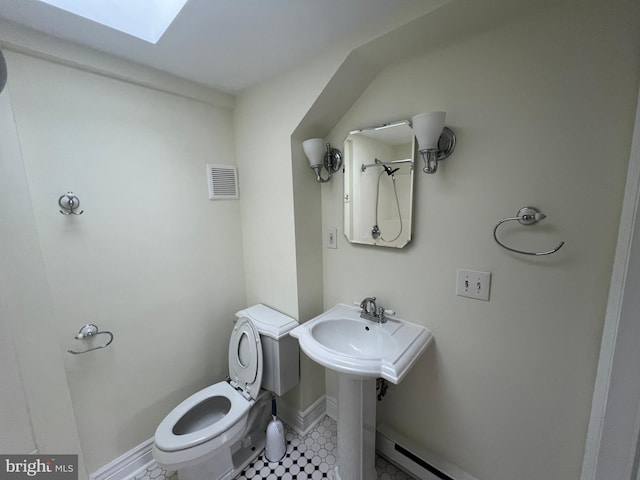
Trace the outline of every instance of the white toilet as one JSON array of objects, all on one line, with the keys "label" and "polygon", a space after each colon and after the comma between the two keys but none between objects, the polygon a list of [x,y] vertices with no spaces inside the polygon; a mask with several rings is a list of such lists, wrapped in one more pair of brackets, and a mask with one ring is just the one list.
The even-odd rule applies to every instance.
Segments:
[{"label": "white toilet", "polygon": [[237,318],[229,343],[229,379],[203,389],[189,397],[172,410],[159,425],[155,433],[152,454],[159,465],[170,470],[177,470],[179,480],[227,480],[235,477],[264,450],[266,426],[271,418],[270,402],[272,394],[281,395],[297,384],[299,379],[299,348],[297,340],[287,333],[298,325],[295,320],[264,305],[260,304],[235,313]]}]

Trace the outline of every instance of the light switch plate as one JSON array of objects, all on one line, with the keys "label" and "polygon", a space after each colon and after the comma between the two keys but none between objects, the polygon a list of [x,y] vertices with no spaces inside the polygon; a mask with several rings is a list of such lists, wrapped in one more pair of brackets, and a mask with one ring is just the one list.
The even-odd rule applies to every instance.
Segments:
[{"label": "light switch plate", "polygon": [[456,291],[456,295],[487,301],[489,300],[490,290],[491,273],[471,270],[457,269]]},{"label": "light switch plate", "polygon": [[337,228],[335,227],[331,227],[326,229],[326,244],[327,248],[336,249],[337,247]]}]

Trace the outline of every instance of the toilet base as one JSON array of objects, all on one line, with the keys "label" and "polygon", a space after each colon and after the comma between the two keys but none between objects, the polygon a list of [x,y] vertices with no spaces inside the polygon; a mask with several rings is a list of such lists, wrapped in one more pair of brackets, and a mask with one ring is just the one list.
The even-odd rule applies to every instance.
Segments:
[{"label": "toilet base", "polygon": [[265,450],[266,429],[270,419],[271,419],[269,405],[271,399],[269,392],[262,391],[249,413],[247,428],[241,437],[235,442],[214,452],[212,456],[197,464],[177,470],[179,480],[229,480],[234,478],[238,475]]},{"label": "toilet base", "polygon": [[210,479],[226,480],[232,478],[234,473],[232,458],[229,450],[224,449],[221,451],[216,452],[213,456],[206,460],[195,465],[178,470],[178,480],[197,480]]}]

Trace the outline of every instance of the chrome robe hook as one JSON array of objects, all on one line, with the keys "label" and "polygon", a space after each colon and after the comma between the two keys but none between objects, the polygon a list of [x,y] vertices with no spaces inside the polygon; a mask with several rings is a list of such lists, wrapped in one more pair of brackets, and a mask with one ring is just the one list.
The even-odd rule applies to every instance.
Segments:
[{"label": "chrome robe hook", "polygon": [[77,196],[73,194],[74,193],[70,191],[65,194],[59,197],[58,203],[61,208],[60,213],[64,215],[80,215],[84,213],[84,211],[76,212],[80,205],[80,202]]},{"label": "chrome robe hook", "polygon": [[552,254],[558,251],[563,246],[565,242],[561,241],[554,249],[541,252],[531,252],[515,249],[507,246],[500,241],[497,236],[497,231],[500,225],[508,221],[512,221],[516,220],[521,224],[527,226],[532,225],[546,218],[546,215],[542,213],[535,207],[523,207],[517,212],[516,217],[507,218],[500,221],[494,228],[493,235],[496,242],[502,247],[508,250],[519,254],[537,256],[542,256]]},{"label": "chrome robe hook", "polygon": [[85,350],[79,351],[75,351],[68,348],[67,352],[75,355],[77,354],[81,354],[100,349],[105,348],[111,344],[114,338],[113,332],[105,331],[99,331],[97,325],[93,324],[86,324],[80,329],[78,334],[75,337],[75,339],[82,340],[95,336],[103,334],[109,335],[109,340],[105,344],[96,346]]}]

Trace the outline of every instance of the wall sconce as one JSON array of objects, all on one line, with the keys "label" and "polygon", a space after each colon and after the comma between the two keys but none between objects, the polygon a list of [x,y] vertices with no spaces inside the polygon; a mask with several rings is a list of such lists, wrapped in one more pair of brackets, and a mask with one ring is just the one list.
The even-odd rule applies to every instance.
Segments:
[{"label": "wall sconce", "polygon": [[[330,144],[325,142],[322,138],[307,139],[303,143],[303,149],[311,167],[316,172],[316,182],[323,183],[329,181],[333,173],[337,172],[342,166],[343,159],[342,152],[336,148],[332,148]],[[323,166],[328,172],[328,176],[326,179],[321,177],[321,170]]]},{"label": "wall sconce", "polygon": [[418,149],[425,163],[424,172],[431,174],[437,172],[438,162],[444,160],[453,152],[456,143],[456,139],[455,135],[451,129],[445,127],[445,120],[446,112],[442,111],[434,111],[416,115],[412,117],[412,123],[414,134],[418,142]]}]

